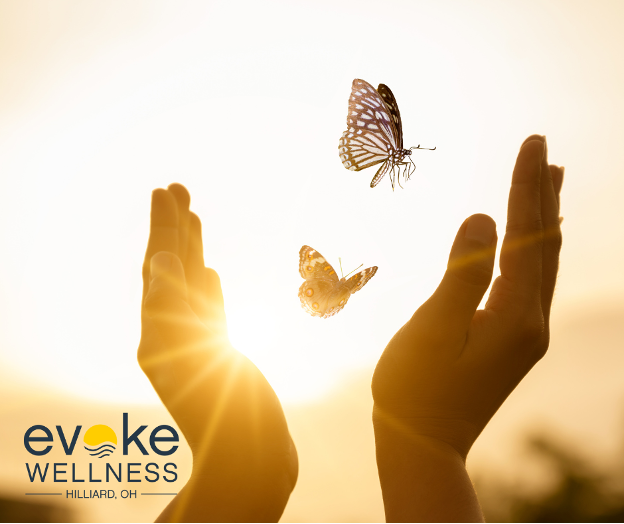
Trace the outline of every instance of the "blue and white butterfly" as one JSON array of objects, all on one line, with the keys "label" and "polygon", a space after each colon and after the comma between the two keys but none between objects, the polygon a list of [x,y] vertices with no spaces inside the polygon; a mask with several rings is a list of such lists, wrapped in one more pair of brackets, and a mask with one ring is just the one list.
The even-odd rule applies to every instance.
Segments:
[{"label": "blue and white butterfly", "polygon": [[378,268],[374,266],[355,274],[348,279],[344,277],[339,279],[333,268],[319,252],[304,244],[300,250],[299,271],[305,282],[300,286],[298,295],[303,309],[312,316],[328,318],[343,309],[351,295],[358,291],[374,276]]},{"label": "blue and white butterfly", "polygon": [[397,102],[391,90],[385,84],[380,84],[377,90],[364,80],[356,79],[353,82],[348,111],[347,122],[348,129],[344,132],[339,142],[339,154],[344,166],[349,170],[358,171],[382,163],[371,182],[370,187],[375,187],[388,172],[389,172],[393,189],[396,175],[395,169],[400,172],[402,167],[404,179],[408,180],[415,169],[415,165],[410,156],[413,149],[427,149],[419,146],[404,150],[401,118]]}]

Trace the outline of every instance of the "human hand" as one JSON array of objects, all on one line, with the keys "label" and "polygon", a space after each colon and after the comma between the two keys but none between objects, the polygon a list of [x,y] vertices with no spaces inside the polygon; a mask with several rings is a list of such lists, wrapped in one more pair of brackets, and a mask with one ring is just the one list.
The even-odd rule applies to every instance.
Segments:
[{"label": "human hand", "polygon": [[[425,491],[439,480],[441,490],[448,489],[448,478],[442,479],[439,472],[462,469],[470,447],[506,398],[539,359],[543,357],[549,345],[550,312],[557,274],[561,239],[559,212],[559,194],[563,179],[563,168],[548,165],[545,138],[535,135],[524,141],[516,162],[509,199],[507,227],[500,255],[500,276],[495,280],[485,308],[476,310],[491,281],[497,240],[494,220],[485,215],[473,215],[462,224],[456,237],[443,280],[435,292],[391,340],[380,359],[373,377],[374,415],[378,464],[389,520],[436,520],[440,516],[427,501],[420,501],[429,513],[404,513],[409,493],[398,483],[417,485]],[[475,512],[443,513],[442,520],[471,520],[480,518],[474,506],[475,498],[467,492],[466,477],[453,488]],[[423,468],[423,462],[434,456],[428,480],[415,478],[403,465],[411,463],[402,453],[418,454],[412,465]]]},{"label": "human hand", "polygon": [[220,281],[216,272],[204,266],[201,223],[197,215],[189,211],[190,195],[182,185],[172,183],[167,190],[157,188],[152,194],[150,234],[143,267],[142,331],[138,354],[139,364],[183,433],[193,453],[193,472],[189,482],[158,518],[167,521],[278,521],[297,479],[297,456],[280,403],[272,388],[255,365],[231,346],[228,339]]}]

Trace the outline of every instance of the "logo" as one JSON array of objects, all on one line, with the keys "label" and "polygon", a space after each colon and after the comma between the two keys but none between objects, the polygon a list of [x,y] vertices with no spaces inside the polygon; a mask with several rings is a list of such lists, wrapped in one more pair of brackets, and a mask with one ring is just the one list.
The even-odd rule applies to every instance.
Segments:
[{"label": "logo", "polygon": [[83,439],[85,444],[84,448],[88,451],[91,456],[95,456],[101,459],[110,455],[116,450],[117,438],[115,433],[109,426],[103,425],[94,425],[86,431]]},{"label": "logo", "polygon": [[[78,499],[87,498],[117,498],[116,490],[107,488],[134,483],[145,483],[146,487],[161,480],[167,483],[174,483],[178,480],[177,465],[168,458],[179,449],[179,436],[175,428],[169,425],[159,425],[149,430],[147,425],[130,425],[128,413],[123,413],[120,421],[119,436],[110,426],[102,424],[93,425],[83,432],[83,425],[77,425],[72,427],[33,425],[24,432],[24,449],[36,459],[34,463],[26,462],[25,467],[30,483],[41,486],[40,492],[28,494],[43,495],[63,495],[58,489],[65,485],[66,498]],[[54,447],[58,451],[52,456],[57,457],[59,450],[67,457],[61,462],[46,462],[45,457]],[[120,492],[121,498],[136,498],[138,491],[125,489]],[[144,492],[139,495],[152,495],[173,496],[177,493]],[[75,451],[77,455],[86,453],[90,458],[85,461],[79,457],[73,462],[71,458]],[[114,454],[119,459],[112,462],[110,457]],[[79,439],[82,434],[83,450],[79,444]],[[142,462],[137,456],[137,452],[145,458]],[[108,489],[73,489],[91,487]],[[126,457],[133,451],[133,458]]]}]

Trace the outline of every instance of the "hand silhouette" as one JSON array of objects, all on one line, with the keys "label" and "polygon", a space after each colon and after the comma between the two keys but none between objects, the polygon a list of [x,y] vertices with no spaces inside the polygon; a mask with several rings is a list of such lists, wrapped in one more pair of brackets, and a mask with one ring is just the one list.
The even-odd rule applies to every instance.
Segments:
[{"label": "hand silhouette", "polygon": [[298,464],[296,451],[289,433],[281,405],[272,388],[255,365],[233,348],[228,341],[223,300],[219,278],[215,271],[204,266],[200,218],[189,211],[190,195],[182,185],[172,183],[167,190],[157,188],[152,195],[150,234],[143,269],[142,329],[138,355],[140,365],[188,441],[193,455],[193,473],[188,483],[158,518],[162,521],[278,521],[296,481]]},{"label": "hand silhouette", "polygon": [[563,168],[548,165],[545,137],[533,135],[523,143],[514,170],[509,198],[507,226],[500,256],[501,275],[495,280],[484,310],[476,310],[491,282],[497,239],[495,222],[486,215],[473,215],[461,225],[452,248],[447,270],[439,287],[392,339],[378,362],[373,379],[374,415],[378,465],[387,519],[398,521],[469,521],[483,518],[464,465],[470,447],[502,403],[528,372],[544,356],[549,344],[549,318],[557,274],[561,239],[559,212],[559,194],[563,179]]}]

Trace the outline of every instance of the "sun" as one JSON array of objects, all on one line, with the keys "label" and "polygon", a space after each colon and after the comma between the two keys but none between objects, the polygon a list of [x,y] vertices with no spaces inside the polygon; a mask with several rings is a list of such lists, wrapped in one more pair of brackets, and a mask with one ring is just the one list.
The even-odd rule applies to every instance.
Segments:
[{"label": "sun", "polygon": [[116,445],[117,443],[117,438],[115,433],[109,426],[103,425],[94,425],[86,431],[84,438],[84,442],[89,446],[96,446],[106,442],[110,442]]}]

